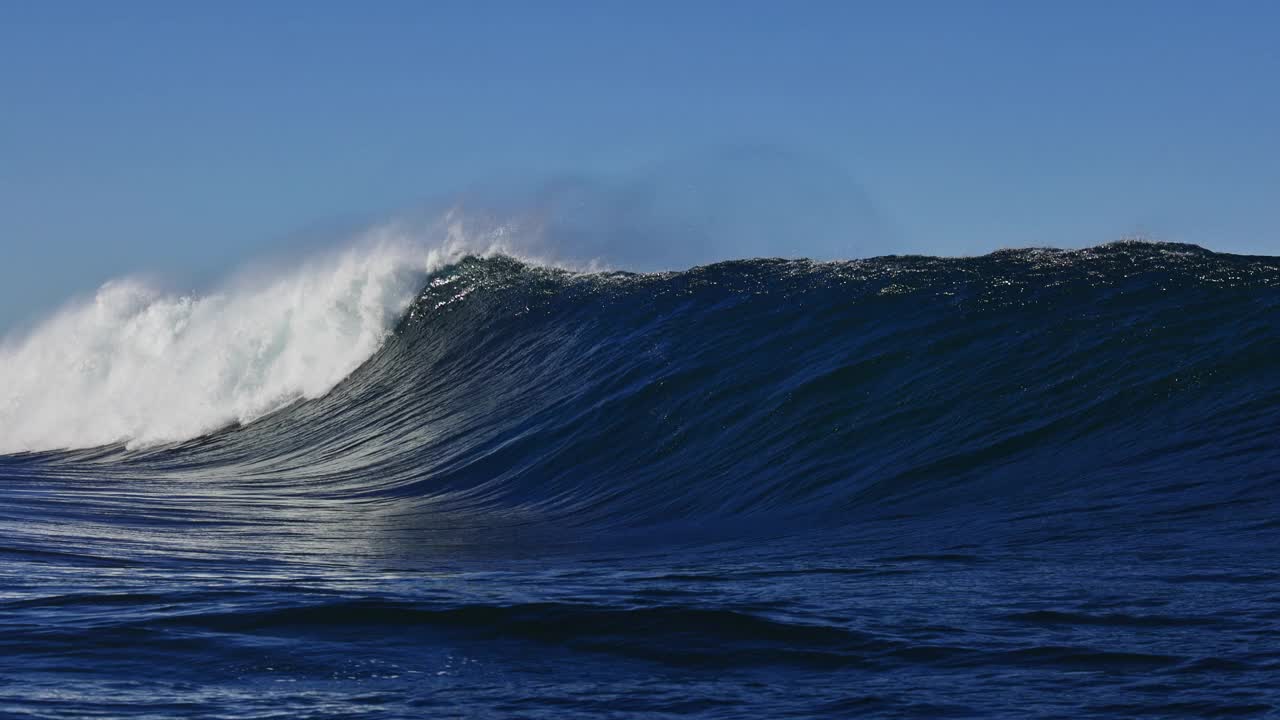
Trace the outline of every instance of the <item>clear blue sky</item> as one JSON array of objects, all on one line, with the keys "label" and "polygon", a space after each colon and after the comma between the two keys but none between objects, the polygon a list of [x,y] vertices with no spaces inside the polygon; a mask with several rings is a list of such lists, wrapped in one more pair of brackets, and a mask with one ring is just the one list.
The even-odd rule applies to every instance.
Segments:
[{"label": "clear blue sky", "polygon": [[110,277],[139,270],[199,277],[216,274],[309,228],[378,215],[472,183],[564,173],[616,173],[723,143],[768,142],[836,164],[855,179],[905,250],[964,254],[1004,246],[1093,244],[1136,232],[1233,251],[1280,254],[1280,2],[1222,2],[636,2],[35,2],[0,0],[0,330]]}]

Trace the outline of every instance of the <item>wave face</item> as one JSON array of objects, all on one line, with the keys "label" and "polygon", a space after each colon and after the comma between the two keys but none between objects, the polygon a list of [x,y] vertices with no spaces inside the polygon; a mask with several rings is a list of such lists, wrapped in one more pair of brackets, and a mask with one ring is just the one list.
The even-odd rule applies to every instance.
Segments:
[{"label": "wave face", "polygon": [[[36,451],[0,457],[0,537],[10,564],[4,655],[56,657],[73,643],[110,668],[127,638],[143,667],[173,651],[201,664],[219,691],[195,703],[199,713],[265,713],[241,692],[247,675],[286,712],[344,712],[411,716],[434,703],[482,714],[592,715],[600,686],[637,716],[747,711],[822,716],[1065,711],[1047,686],[1077,693],[1072,715],[1263,713],[1278,700],[1261,675],[1280,666],[1274,605],[1280,442],[1280,261],[1167,244],[1119,243],[1080,251],[1012,250],[975,258],[892,257],[846,262],[739,260],[668,274],[571,273],[500,257],[448,257],[432,269],[372,261],[243,297],[155,301],[118,287],[44,329],[58,339],[8,350],[3,449]],[[57,695],[73,711],[106,713],[91,689],[110,687],[111,670],[82,672],[85,692]],[[23,669],[33,694],[8,696],[16,708],[61,685],[52,666]],[[186,676],[166,669],[135,702],[173,703]],[[1021,691],[976,697],[968,679],[981,670]],[[441,678],[429,687],[405,682],[408,673]],[[1137,679],[1151,675],[1164,691],[1149,693]],[[558,672],[544,682],[530,656]],[[26,632],[34,612],[53,625]]]}]

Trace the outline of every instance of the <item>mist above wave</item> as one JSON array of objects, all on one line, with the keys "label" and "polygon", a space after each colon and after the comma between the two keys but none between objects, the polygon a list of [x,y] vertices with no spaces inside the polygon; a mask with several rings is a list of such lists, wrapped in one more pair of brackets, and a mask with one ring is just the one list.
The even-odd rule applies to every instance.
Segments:
[{"label": "mist above wave", "polygon": [[621,179],[580,175],[503,189],[488,187],[448,197],[417,212],[407,211],[341,249],[276,263],[274,268],[203,294],[173,294],[135,278],[108,281],[92,297],[71,303],[21,337],[0,344],[0,453],[90,447],[124,442],[134,447],[194,438],[230,424],[248,422],[294,401],[322,396],[375,352],[431,272],[466,255],[505,254],[525,260],[574,268],[677,269],[729,258],[768,256],[848,257],[865,253],[876,232],[869,200],[849,177],[819,161],[770,147],[737,147],[668,162]]}]

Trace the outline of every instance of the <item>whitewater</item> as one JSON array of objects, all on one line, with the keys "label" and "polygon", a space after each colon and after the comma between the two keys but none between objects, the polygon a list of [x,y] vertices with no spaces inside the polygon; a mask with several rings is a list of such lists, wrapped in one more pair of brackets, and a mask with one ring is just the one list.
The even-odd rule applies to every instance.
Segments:
[{"label": "whitewater", "polygon": [[138,279],[124,278],[106,283],[87,300],[75,301],[22,336],[7,338],[0,350],[0,453],[90,447],[120,443],[141,447],[191,439],[231,424],[247,423],[294,401],[321,397],[381,347],[387,335],[432,272],[467,255],[516,254],[502,228],[469,231],[463,221],[446,216],[436,232],[417,234],[394,224],[370,230],[343,249],[318,254],[276,274],[236,277],[210,293],[174,295]]}]

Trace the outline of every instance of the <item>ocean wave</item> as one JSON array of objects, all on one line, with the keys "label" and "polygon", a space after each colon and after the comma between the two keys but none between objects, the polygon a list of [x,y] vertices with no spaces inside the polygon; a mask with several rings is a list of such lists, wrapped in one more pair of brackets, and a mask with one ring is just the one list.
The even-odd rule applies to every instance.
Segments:
[{"label": "ocean wave", "polygon": [[[1044,523],[1034,501],[1052,496],[1059,517],[1112,518],[1116,525],[1175,514],[1246,519],[1267,511],[1264,487],[1280,457],[1273,435],[1280,385],[1272,366],[1280,345],[1274,320],[1280,305],[1280,265],[1272,258],[1220,255],[1190,245],[1120,243],[1078,251],[1012,250],[974,258],[891,257],[835,263],[771,260],[733,261],[670,274],[576,273],[499,257],[458,256],[429,274],[406,275],[388,258],[348,256],[330,272],[276,285],[269,292],[219,302],[219,316],[245,323],[231,330],[197,302],[177,314],[193,327],[175,338],[170,304],[136,303],[125,324],[106,323],[117,344],[157,342],[145,329],[161,327],[166,350],[125,354],[135,365],[86,374],[54,393],[50,407],[75,406],[90,423],[10,405],[6,448],[128,440],[132,444],[76,456],[146,474],[210,473],[242,483],[396,508],[401,521],[451,529],[554,521],[559,527],[628,528],[668,522],[771,516],[846,523],[871,507],[881,514],[939,512],[956,503],[1003,504],[1027,528]],[[138,440],[187,439],[185,443],[139,448]],[[211,435],[199,435],[234,420],[241,424]],[[1144,497],[1140,509],[1116,496]]]}]

